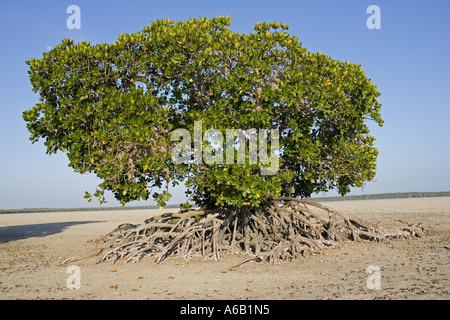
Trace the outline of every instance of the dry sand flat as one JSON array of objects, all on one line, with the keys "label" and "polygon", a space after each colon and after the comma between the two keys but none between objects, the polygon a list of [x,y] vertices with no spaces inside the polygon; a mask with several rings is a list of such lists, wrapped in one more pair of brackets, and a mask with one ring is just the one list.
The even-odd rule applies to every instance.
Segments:
[{"label": "dry sand flat", "polygon": [[[450,197],[426,198],[332,202],[326,204],[350,216],[362,218],[374,222],[389,216],[411,221],[421,221],[436,228],[431,234],[422,238],[382,243],[348,243],[337,249],[329,249],[320,255],[310,256],[299,261],[278,265],[257,264],[253,262],[245,264],[235,271],[229,271],[229,267],[241,261],[243,257],[234,255],[224,257],[220,262],[203,262],[195,260],[187,263],[177,259],[167,259],[158,264],[148,259],[135,264],[105,263],[94,265],[92,259],[70,263],[80,269],[80,289],[68,289],[67,279],[75,274],[67,273],[68,265],[60,266],[62,260],[85,250],[87,241],[106,234],[123,222],[139,224],[149,217],[162,212],[158,210],[102,211],[94,212],[65,212],[6,214],[0,215],[0,299],[276,299],[449,299],[450,243]],[[375,283],[367,280],[375,280],[374,275],[380,279],[379,289],[373,288]],[[378,272],[367,273],[369,266],[378,268]]]}]

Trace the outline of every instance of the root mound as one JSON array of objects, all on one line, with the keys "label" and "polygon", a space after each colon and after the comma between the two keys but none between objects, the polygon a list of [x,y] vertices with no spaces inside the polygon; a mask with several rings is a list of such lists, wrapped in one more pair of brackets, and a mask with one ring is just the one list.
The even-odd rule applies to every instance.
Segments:
[{"label": "root mound", "polygon": [[[318,253],[327,248],[337,247],[345,241],[383,241],[387,239],[416,237],[425,235],[426,231],[419,223],[413,224],[395,220],[389,220],[401,224],[388,229],[382,226],[387,220],[374,224],[358,219],[350,219],[331,208],[315,202],[286,197],[275,197],[269,194],[269,200],[259,207],[227,208],[204,208],[173,213],[167,213],[148,219],[141,225],[122,224],[106,235],[93,241],[96,247],[90,251],[99,257],[98,262],[107,261],[115,262],[119,259],[123,259],[127,262],[136,262],[145,257],[153,257],[157,263],[171,255],[177,255],[185,260],[196,258],[219,260],[221,256],[227,253],[244,253],[251,257],[240,263],[253,260],[277,264],[281,262],[295,260],[310,254]],[[79,260],[79,257],[72,257],[63,262]]]}]

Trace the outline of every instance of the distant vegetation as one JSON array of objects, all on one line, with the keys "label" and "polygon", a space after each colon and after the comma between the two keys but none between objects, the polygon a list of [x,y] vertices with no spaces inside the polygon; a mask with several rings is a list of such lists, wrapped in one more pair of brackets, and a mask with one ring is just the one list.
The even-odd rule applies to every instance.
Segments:
[{"label": "distant vegetation", "polygon": [[[0,210],[0,214],[7,213],[23,213],[46,212],[58,212],[81,211],[101,211],[124,210],[133,210],[154,209],[158,209],[158,205],[153,205],[151,206],[134,206],[124,207],[120,206],[116,207],[102,207],[80,208],[32,208],[16,209],[12,209]],[[173,204],[171,205],[166,205],[165,207],[166,209],[173,208],[179,209],[179,204]]]},{"label": "distant vegetation", "polygon": [[409,198],[437,197],[446,197],[450,196],[450,190],[445,192],[414,192],[392,193],[385,193],[377,194],[361,195],[347,196],[341,197],[343,196],[329,197],[320,197],[312,198],[310,199],[319,202],[326,201],[337,201],[360,200],[386,199]]},{"label": "distant vegetation", "polygon": [[[321,197],[309,198],[312,200],[320,202],[329,201],[338,201],[361,200],[386,199],[409,198],[439,197],[450,197],[450,190],[445,192],[414,192],[392,193],[387,193],[363,195],[327,197]],[[97,211],[120,210],[129,210],[158,209],[157,205],[152,206],[114,207],[75,208],[36,208],[14,209],[0,210],[0,214],[7,213],[22,213],[45,212],[52,212],[85,211]],[[179,208],[179,204],[172,204],[165,207],[166,209]]]}]

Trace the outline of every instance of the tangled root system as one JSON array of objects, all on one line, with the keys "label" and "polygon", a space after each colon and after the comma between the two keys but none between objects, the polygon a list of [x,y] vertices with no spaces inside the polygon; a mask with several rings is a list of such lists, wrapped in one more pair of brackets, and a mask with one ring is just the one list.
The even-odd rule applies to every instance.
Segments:
[{"label": "tangled root system", "polygon": [[[238,265],[251,260],[268,262],[272,264],[299,259],[309,254],[320,253],[323,249],[337,247],[346,241],[372,241],[379,242],[387,239],[417,237],[426,234],[425,229],[418,223],[414,224],[398,221],[400,225],[389,229],[384,227],[386,219],[375,224],[357,219],[351,219],[331,208],[315,202],[287,197],[276,197],[269,195],[269,200],[259,207],[227,208],[204,208],[163,214],[146,220],[144,224],[137,226],[129,224],[122,224],[106,235],[94,241],[95,247],[92,252],[99,257],[98,262],[107,261],[115,262],[121,258],[126,262],[136,262],[144,258],[153,257],[157,263],[169,256],[176,255],[185,260],[196,258],[207,260],[218,260],[226,253],[244,253],[250,257]],[[73,257],[64,262],[76,260],[80,257]]]}]

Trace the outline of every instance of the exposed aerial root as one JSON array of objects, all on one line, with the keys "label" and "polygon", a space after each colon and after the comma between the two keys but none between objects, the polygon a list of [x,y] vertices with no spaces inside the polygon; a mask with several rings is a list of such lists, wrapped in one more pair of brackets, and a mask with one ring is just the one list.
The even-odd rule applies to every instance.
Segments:
[{"label": "exposed aerial root", "polygon": [[[98,262],[107,261],[115,262],[121,258],[126,262],[136,262],[145,257],[153,257],[157,263],[171,255],[176,255],[187,261],[193,258],[201,258],[205,260],[219,260],[225,253],[244,253],[251,257],[238,264],[235,268],[248,261],[263,261],[273,264],[299,259],[309,254],[318,253],[327,248],[339,247],[344,241],[383,241],[387,239],[417,237],[425,234],[425,230],[420,224],[410,224],[400,221],[401,225],[389,229],[381,226],[388,221],[383,220],[376,224],[357,219],[351,219],[331,208],[315,202],[287,197],[277,197],[267,194],[269,200],[259,207],[198,209],[173,213],[167,213],[147,219],[144,224],[137,226],[129,224],[123,224],[104,236],[93,241],[97,248],[89,250],[99,257]],[[75,257],[65,261],[74,261]]]}]

